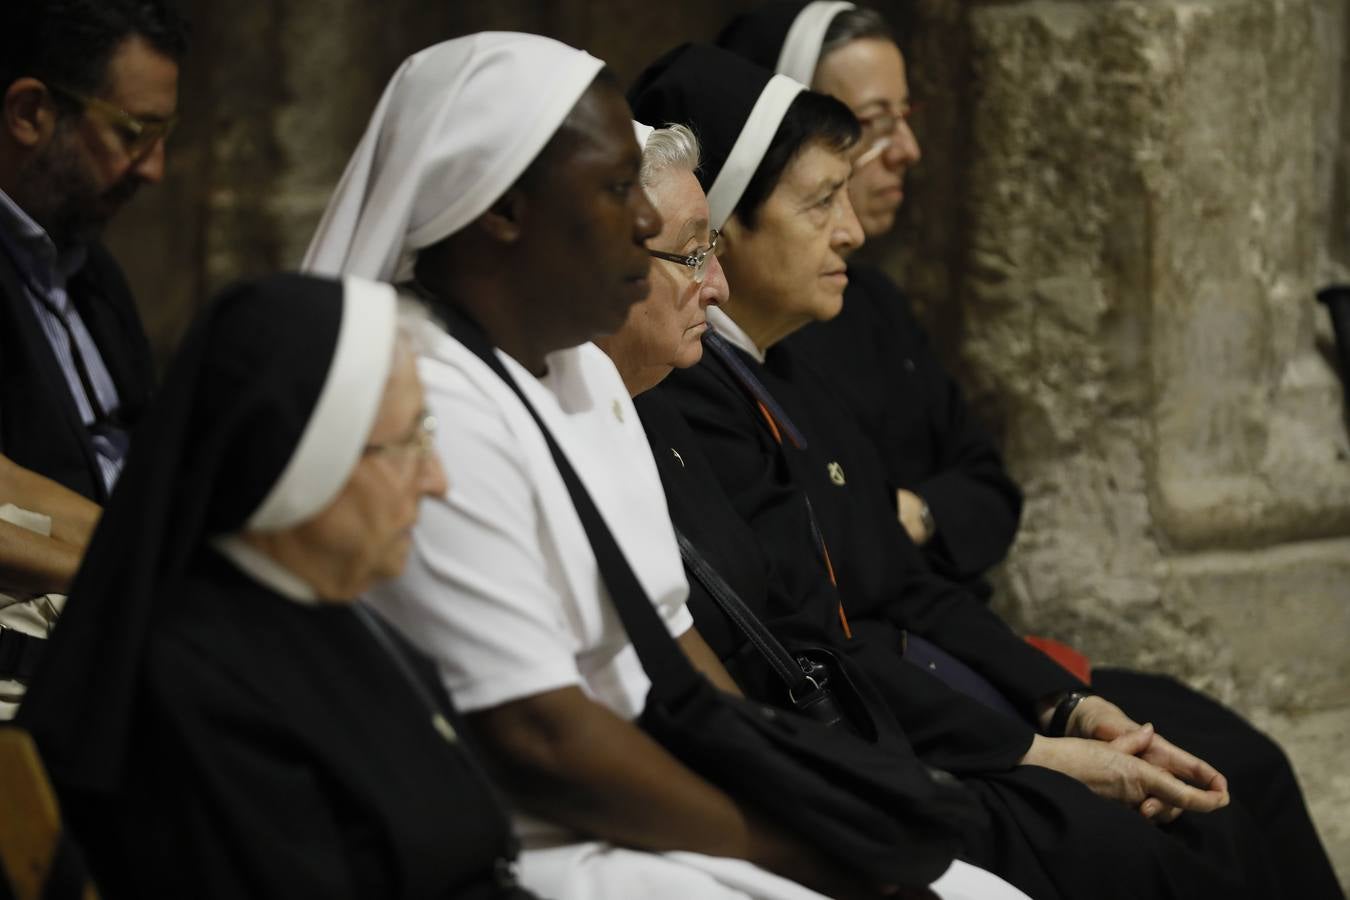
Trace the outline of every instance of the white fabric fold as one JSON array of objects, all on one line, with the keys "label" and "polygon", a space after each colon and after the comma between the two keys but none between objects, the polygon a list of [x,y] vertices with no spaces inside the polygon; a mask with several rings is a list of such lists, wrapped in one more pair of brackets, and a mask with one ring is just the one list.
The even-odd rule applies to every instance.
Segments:
[{"label": "white fabric fold", "polygon": [[356,466],[379,409],[392,360],[396,329],[396,292],[391,286],[353,277],[344,278],[343,307],[338,340],[319,398],[287,466],[245,525],[248,530],[277,531],[311,519],[334,500]]},{"label": "white fabric fold", "polygon": [[783,75],[774,75],[761,92],[725,162],[707,193],[710,210],[711,227],[721,229],[734,211],[769,147],[789,107],[798,94],[805,89],[804,85]]},{"label": "white fabric fold", "polygon": [[520,176],[541,151],[603,66],[601,61],[584,52],[543,36],[504,32],[484,32],[436,44],[408,58],[391,79],[321,221],[301,268],[324,275],[349,274],[395,282],[410,278],[414,253],[455,233],[486,211]]}]

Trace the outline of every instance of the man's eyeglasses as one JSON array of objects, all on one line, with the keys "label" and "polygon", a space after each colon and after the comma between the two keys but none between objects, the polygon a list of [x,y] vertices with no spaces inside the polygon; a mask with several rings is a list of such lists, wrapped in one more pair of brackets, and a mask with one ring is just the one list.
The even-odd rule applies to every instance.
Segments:
[{"label": "man's eyeglasses", "polygon": [[47,85],[50,91],[80,105],[82,109],[95,115],[117,129],[128,155],[134,159],[139,159],[151,152],[158,142],[167,138],[178,122],[178,115],[171,116],[167,119],[144,119],[137,117],[102,99],[55,85]]},{"label": "man's eyeglasses", "polygon": [[434,439],[438,424],[437,420],[432,414],[424,414],[408,435],[396,440],[387,442],[368,444],[362,449],[365,454],[385,453],[395,455],[415,454],[419,460],[427,458],[434,448]]},{"label": "man's eyeglasses", "polygon": [[674,254],[655,250],[648,250],[649,255],[656,258],[680,264],[693,269],[693,276],[695,283],[702,283],[706,274],[710,259],[716,255],[720,237],[719,233],[715,228],[711,233],[709,246],[697,249],[691,254],[687,255]]}]

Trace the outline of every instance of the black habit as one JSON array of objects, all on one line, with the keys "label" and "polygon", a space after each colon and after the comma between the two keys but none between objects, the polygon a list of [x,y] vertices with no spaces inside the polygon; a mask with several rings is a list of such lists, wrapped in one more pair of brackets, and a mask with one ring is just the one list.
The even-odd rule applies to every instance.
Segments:
[{"label": "black habit", "polygon": [[[841,643],[874,680],[924,760],[954,772],[990,811],[992,826],[974,839],[965,856],[1038,898],[1284,896],[1272,881],[1272,867],[1251,816],[1238,802],[1208,815],[1187,815],[1163,829],[1148,824],[1132,811],[1097,797],[1075,780],[1050,770],[1016,764],[1031,742],[1030,714],[1036,699],[1078,685],[1077,680],[1011,632],[985,605],[931,573],[890,510],[879,459],[827,392],[798,390],[797,380],[821,384],[785,351],[772,353],[767,367],[734,349],[808,439],[804,450],[781,444],[730,368],[711,351],[698,366],[672,375],[638,406],[663,475],[676,525],[696,543],[710,544],[719,538],[704,523],[718,516],[718,501],[706,499],[714,482],[751,532],[765,561],[760,573],[793,572],[792,580],[826,577],[805,519],[803,494],[808,497],[840,585],[838,596],[821,589],[800,601],[824,607],[791,612],[792,624],[828,621],[841,595],[853,638]],[[906,631],[926,636],[982,674],[1028,715],[1022,722],[988,709],[900,658]],[[701,631],[717,612],[694,588],[690,604]],[[770,589],[748,587],[750,598],[773,593]],[[676,441],[695,444],[698,453],[687,453]],[[739,589],[754,568],[742,566]],[[678,409],[686,425],[670,415],[669,404]],[[674,458],[664,443],[680,451],[683,465]],[[772,603],[763,607],[776,628]],[[694,465],[698,474],[676,483]]]},{"label": "black habit", "polygon": [[960,388],[940,363],[907,299],[882,271],[867,266],[851,265],[842,313],[830,321],[811,323],[784,340],[781,345],[815,364],[838,399],[878,450],[889,490],[908,489],[927,502],[937,527],[935,537],[922,548],[934,570],[953,581],[977,583],[982,593],[988,589],[977,579],[1004,558],[1016,534],[1022,508],[1022,492],[1006,472],[998,448],[970,414]]},{"label": "black habit", "polygon": [[451,728],[434,728],[433,717],[455,721],[431,666],[372,618],[366,622],[349,602],[302,603],[301,591],[262,564],[245,576],[235,555],[240,531],[289,529],[315,517],[348,483],[379,411],[395,342],[396,294],[388,285],[284,275],[238,285],[210,305],[185,339],[129,456],[17,719],[35,738],[74,835],[104,897],[278,897],[521,898],[505,864],[515,853],[508,819]]},{"label": "black habit", "polygon": [[[417,692],[351,607],[327,604],[301,605],[255,583],[208,550],[185,578],[174,609],[148,642],[134,742],[124,791],[135,803],[112,802],[70,791],[61,796],[75,835],[102,835],[86,842],[86,852],[103,896],[234,898],[496,898],[529,896],[496,885],[515,849],[511,826],[500,804],[463,745],[442,736]],[[445,719],[458,724],[431,663],[387,629]]]}]

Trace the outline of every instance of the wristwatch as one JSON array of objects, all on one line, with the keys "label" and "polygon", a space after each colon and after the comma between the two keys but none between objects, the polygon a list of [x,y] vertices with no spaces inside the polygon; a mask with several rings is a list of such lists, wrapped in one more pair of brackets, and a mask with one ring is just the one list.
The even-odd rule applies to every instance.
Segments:
[{"label": "wristwatch", "polygon": [[1057,703],[1045,733],[1049,737],[1065,737],[1071,714],[1083,700],[1096,694],[1092,690],[1085,688],[1068,691]]}]

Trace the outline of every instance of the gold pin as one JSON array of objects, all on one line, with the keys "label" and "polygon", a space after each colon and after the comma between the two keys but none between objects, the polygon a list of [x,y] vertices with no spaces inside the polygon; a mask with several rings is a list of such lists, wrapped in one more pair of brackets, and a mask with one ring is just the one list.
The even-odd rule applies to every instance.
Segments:
[{"label": "gold pin", "polygon": [[827,471],[831,482],[837,486],[844,486],[846,482],[844,471],[841,465],[837,461],[833,461],[827,464]]},{"label": "gold pin", "polygon": [[616,398],[612,404],[612,410],[616,419],[621,423],[624,421],[623,409],[620,401]]},{"label": "gold pin", "polygon": [[679,463],[680,463],[681,467],[685,467],[682,457],[674,447],[670,448],[672,453]]}]

